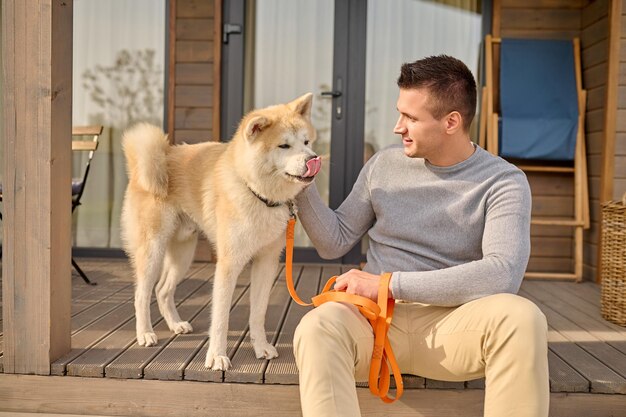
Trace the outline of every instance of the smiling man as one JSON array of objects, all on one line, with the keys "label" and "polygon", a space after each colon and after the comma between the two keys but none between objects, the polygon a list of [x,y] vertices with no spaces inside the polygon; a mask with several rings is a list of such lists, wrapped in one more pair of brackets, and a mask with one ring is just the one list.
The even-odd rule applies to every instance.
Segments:
[{"label": "smiling man", "polygon": [[[459,60],[442,54],[402,65],[399,79],[398,120],[393,132],[401,136],[402,144],[381,150],[366,163],[346,201],[335,211],[325,206],[313,184],[298,196],[299,217],[321,256],[331,259],[344,255],[367,233],[370,242],[364,271],[352,270],[339,277],[335,287],[376,300],[381,272],[391,272],[390,293],[398,301],[389,336],[401,372],[438,380],[462,381],[486,377],[485,416],[547,417],[549,396],[547,354],[547,327],[545,317],[533,303],[517,295],[529,257],[531,195],[525,175],[516,167],[472,144],[468,131],[476,110],[476,83],[469,69]],[[297,329],[293,346],[299,371],[303,416],[360,416],[354,381],[367,380],[373,345],[373,332],[368,322],[354,306],[328,302],[306,314]]]}]

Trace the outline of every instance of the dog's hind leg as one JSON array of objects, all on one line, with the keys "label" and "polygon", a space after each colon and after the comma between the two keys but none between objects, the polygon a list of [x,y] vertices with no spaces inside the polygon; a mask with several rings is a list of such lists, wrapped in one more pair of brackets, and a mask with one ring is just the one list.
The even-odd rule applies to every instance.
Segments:
[{"label": "dog's hind leg", "polygon": [[136,323],[137,343],[142,346],[151,346],[156,344],[158,340],[156,335],[153,330],[150,311],[152,291],[163,269],[163,258],[165,250],[165,241],[159,235],[154,238],[146,241],[139,245],[134,254],[134,259],[136,276],[135,299],[134,303]]},{"label": "dog's hind leg", "polygon": [[227,251],[220,251],[218,246],[218,258],[215,275],[213,289],[210,335],[210,341],[205,362],[205,366],[214,370],[225,370],[229,369],[231,365],[230,360],[227,355],[227,344],[228,322],[232,297],[237,280],[248,259],[243,259],[241,253],[237,253],[233,250],[228,251],[229,256],[220,255]]},{"label": "dog's hind leg", "polygon": [[259,252],[254,259],[251,271],[250,312],[249,322],[250,326],[250,337],[257,358],[261,358],[270,359],[279,356],[276,348],[267,341],[265,326],[265,321],[270,292],[278,271],[279,263],[279,257],[284,244],[282,237]]},{"label": "dog's hind leg", "polygon": [[197,239],[197,233],[192,229],[183,227],[169,240],[165,254],[164,267],[161,279],[157,285],[156,290],[157,300],[160,312],[166,321],[170,330],[176,334],[188,333],[192,331],[192,327],[187,321],[183,321],[180,317],[175,304],[174,297],[177,284],[181,281],[187,271],[193,260]]}]

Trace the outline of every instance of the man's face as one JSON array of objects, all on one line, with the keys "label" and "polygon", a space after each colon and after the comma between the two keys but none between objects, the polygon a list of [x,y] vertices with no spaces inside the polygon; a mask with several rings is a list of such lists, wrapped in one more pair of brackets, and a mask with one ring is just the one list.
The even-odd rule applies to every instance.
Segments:
[{"label": "man's face", "polygon": [[417,157],[429,159],[438,153],[445,137],[445,120],[435,120],[429,109],[430,99],[430,95],[427,89],[419,88],[421,89],[400,89],[399,96],[397,102],[397,109],[400,114],[398,120],[394,129],[394,133],[401,135],[403,145],[405,154],[410,157]]}]

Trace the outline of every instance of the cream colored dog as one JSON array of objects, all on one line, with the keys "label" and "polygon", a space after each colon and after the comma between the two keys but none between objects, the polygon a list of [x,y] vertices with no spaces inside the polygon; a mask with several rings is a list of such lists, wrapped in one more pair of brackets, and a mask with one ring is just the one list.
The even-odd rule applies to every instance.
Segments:
[{"label": "cream colored dog", "polygon": [[192,332],[192,326],[180,318],[174,303],[175,287],[191,265],[197,240],[197,231],[203,232],[216,248],[217,260],[213,289],[210,341],[205,365],[216,370],[227,370],[231,365],[227,353],[227,336],[230,305],[237,279],[244,267],[252,260],[250,299],[250,336],[257,358],[275,358],[278,351],[267,341],[264,325],[270,290],[278,269],[279,258],[285,243],[285,230],[292,208],[292,200],[320,170],[320,159],[310,148],[317,135],[310,121],[312,94],[307,94],[289,103],[254,111],[244,117],[231,143],[210,142],[191,145],[171,146],[161,129],[147,124],[139,124],[125,133],[123,140],[129,179],[122,212],[122,233],[125,249],[133,264],[136,278],[135,303],[137,341],[140,345],[151,346],[157,343],[150,316],[150,300],[155,283],[158,306],[170,329],[177,334]]}]

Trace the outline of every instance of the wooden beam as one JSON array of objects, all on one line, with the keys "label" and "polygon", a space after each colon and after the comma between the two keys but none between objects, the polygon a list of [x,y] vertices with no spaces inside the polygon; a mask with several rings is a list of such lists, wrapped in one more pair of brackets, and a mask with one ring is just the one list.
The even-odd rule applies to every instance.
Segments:
[{"label": "wooden beam", "polygon": [[70,350],[71,256],[71,195],[56,190],[69,190],[71,179],[72,36],[73,0],[5,0],[2,4],[2,57],[4,68],[4,138],[5,144],[3,194],[4,237],[2,266],[3,288],[4,349],[3,358],[5,373],[24,373],[49,374],[51,362]]},{"label": "wooden beam", "polygon": [[[620,57],[621,26],[622,10],[622,0],[611,0],[609,7],[609,39],[606,93],[604,129],[605,138],[604,145],[602,149],[602,170],[600,174],[600,203],[613,199],[614,164],[615,158],[615,147],[617,124],[618,96]],[[598,228],[598,243],[597,248],[598,252],[598,263],[596,271],[596,281],[601,282],[601,272],[602,235],[601,228]]]},{"label": "wooden beam", "polygon": [[167,115],[167,121],[168,139],[171,143],[175,143],[175,112],[176,80],[176,30],[177,8],[177,0],[169,0],[169,42],[168,49],[169,53],[168,68],[168,78],[167,82],[168,90]]},{"label": "wooden beam", "polygon": [[211,140],[216,141],[221,141],[220,132],[221,128],[220,124],[221,116],[221,66],[222,12],[222,0],[214,0],[214,38],[213,69],[213,118],[212,135]]},{"label": "wooden beam", "polygon": [[501,0],[492,0],[492,26],[491,35],[496,38],[501,37],[501,19],[502,9]]},{"label": "wooden beam", "polygon": [[[130,380],[106,378],[48,377],[24,375],[0,375],[0,411],[121,416],[203,417],[209,415],[240,417],[257,417],[261,416],[284,417],[301,415],[298,385],[207,383],[172,381]],[[416,389],[406,390],[401,400],[387,405],[371,394],[367,388],[356,388],[362,414],[371,416],[476,417],[483,416],[484,391],[480,389],[451,390],[443,389]],[[624,405],[624,395],[563,392],[550,394],[550,417],[568,417],[575,416],[598,417],[621,415]]]}]

